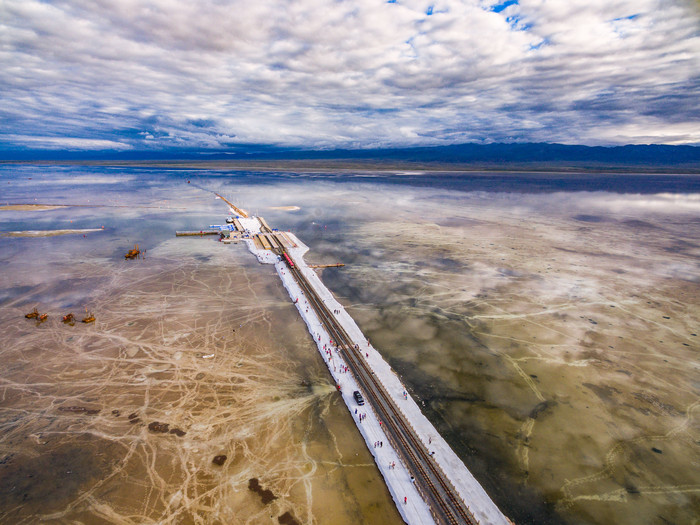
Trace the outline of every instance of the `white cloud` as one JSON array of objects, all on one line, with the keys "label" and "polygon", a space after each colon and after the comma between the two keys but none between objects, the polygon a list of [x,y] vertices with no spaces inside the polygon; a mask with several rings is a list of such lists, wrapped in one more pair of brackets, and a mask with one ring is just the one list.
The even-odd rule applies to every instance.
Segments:
[{"label": "white cloud", "polygon": [[697,9],[690,0],[576,0],[558,1],[522,0],[498,13],[490,9],[498,2],[481,0],[400,1],[391,4],[374,0],[343,2],[259,0],[255,2],[207,0],[192,2],[181,0],[60,0],[50,4],[34,0],[6,0],[0,5],[1,117],[4,131],[20,145],[37,130],[47,137],[88,137],[136,147],[216,147],[234,142],[329,146],[438,143],[509,140],[599,144],[638,142],[700,143],[700,129],[696,124],[700,108],[700,34]]},{"label": "white cloud", "polygon": [[55,137],[43,136],[21,135],[9,135],[0,135],[1,138],[11,143],[21,144],[44,149],[86,150],[103,150],[107,149],[122,150],[132,149],[130,145],[125,143],[111,140],[68,137]]}]

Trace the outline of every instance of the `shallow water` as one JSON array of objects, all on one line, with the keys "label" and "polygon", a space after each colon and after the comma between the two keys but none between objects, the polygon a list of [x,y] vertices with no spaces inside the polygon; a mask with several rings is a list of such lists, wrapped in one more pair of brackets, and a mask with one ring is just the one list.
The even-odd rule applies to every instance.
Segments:
[{"label": "shallow water", "polygon": [[[207,191],[215,190],[278,227],[292,230],[312,249],[306,259],[312,263],[345,262],[346,268],[323,270],[323,278],[424,406],[426,413],[503,510],[518,523],[692,523],[698,514],[698,329],[700,317],[700,185],[698,177],[529,174],[419,176],[370,173],[316,174],[73,168],[2,168],[0,180],[11,202],[129,205],[143,208],[69,208],[39,212],[0,212],[1,230],[105,227],[105,231],[76,237],[1,239],[0,326],[11,346],[4,347],[2,418],[3,485],[0,506],[6,520],[32,522],[38,514],[64,521],[101,518],[115,522],[254,522],[289,511],[302,522],[388,523],[399,518],[301,323],[270,267],[259,266],[242,245],[221,245],[210,239],[174,239],[172,232],[221,222],[226,208]],[[96,325],[68,327],[57,321],[58,314],[87,305],[99,317]],[[39,327],[21,315],[36,304],[53,315]],[[278,497],[267,505],[247,485],[252,477]],[[146,260],[123,261],[123,253],[136,242],[147,249]],[[188,432],[182,437],[147,430],[154,420]],[[63,490],[41,507],[37,502],[59,478]],[[58,409],[77,406],[101,411],[92,415]],[[218,453],[229,457],[221,468],[210,463]],[[74,469],[64,466],[80,450]]]},{"label": "shallow water", "polygon": [[[0,279],[0,328],[3,338],[0,402],[0,522],[34,523],[40,520],[59,523],[245,523],[276,522],[323,523],[328,515],[337,523],[400,523],[397,511],[304,326],[270,267],[259,265],[243,246],[225,246],[210,239],[173,238],[176,230],[205,226],[225,216],[226,208],[205,192],[161,178],[161,185],[137,183],[133,194],[83,181],[79,192],[71,183],[71,173],[61,173],[65,180],[48,188],[40,198],[94,204],[107,194],[112,206],[130,202],[146,207],[161,201],[166,208],[70,208],[38,212],[4,212],[2,230],[30,224],[52,229],[66,222],[104,225],[106,230],[85,236],[0,239],[3,269]],[[94,324],[63,324],[60,317],[71,311],[81,320],[86,308],[98,318]],[[127,262],[122,256],[136,241],[146,252],[145,258]],[[40,324],[23,316],[35,305],[50,318]],[[274,497],[269,501],[248,488],[253,477]],[[221,466],[211,460],[226,455]]]},{"label": "shallow water", "polygon": [[[321,260],[351,262],[347,268],[324,270],[324,279],[343,300],[370,339],[408,383],[411,392],[425,404],[426,412],[503,510],[518,523],[691,523],[698,516],[700,487],[695,474],[698,464],[698,330],[700,315],[700,244],[700,203],[697,196],[649,196],[560,192],[539,195],[516,193],[451,193],[408,190],[400,191],[378,187],[353,209],[364,217],[342,233],[342,248],[327,241],[334,236],[321,229],[311,256],[322,251]],[[337,202],[332,215],[339,216]]]}]

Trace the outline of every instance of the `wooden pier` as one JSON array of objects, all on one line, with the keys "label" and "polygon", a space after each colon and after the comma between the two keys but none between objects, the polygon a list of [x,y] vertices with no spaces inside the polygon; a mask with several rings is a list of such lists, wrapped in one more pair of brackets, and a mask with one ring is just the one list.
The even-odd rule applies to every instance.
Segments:
[{"label": "wooden pier", "polygon": [[249,218],[249,215],[246,211],[241,209],[237,207],[232,203],[218,193],[215,193],[215,195],[225,202],[230,208],[233,212],[245,218]]},{"label": "wooden pier", "polygon": [[219,235],[221,230],[215,229],[205,229],[207,230],[193,231],[176,231],[176,236],[194,236],[215,235]]}]

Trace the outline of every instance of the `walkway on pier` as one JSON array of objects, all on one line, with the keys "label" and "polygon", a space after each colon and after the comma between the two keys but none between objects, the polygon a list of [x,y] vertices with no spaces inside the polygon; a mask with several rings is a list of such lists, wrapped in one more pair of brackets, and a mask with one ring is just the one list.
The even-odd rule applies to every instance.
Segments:
[{"label": "walkway on pier", "polygon": [[[297,247],[291,248],[278,244],[272,251],[261,249],[251,240],[246,240],[250,250],[264,263],[274,262],[278,273],[303,318],[336,383],[340,386],[343,398],[375,459],[402,516],[409,524],[445,523],[450,524],[472,523],[506,525],[510,523],[424,415],[381,355],[371,346],[354,321],[323,284],[316,273],[305,264],[303,257],[308,248],[292,234],[285,234]],[[361,390],[368,402],[366,406],[358,407],[352,396],[353,390]],[[288,266],[278,255],[285,251],[292,259],[294,267]],[[269,231],[269,226],[260,222],[259,231]],[[361,413],[367,416],[360,420]]]}]

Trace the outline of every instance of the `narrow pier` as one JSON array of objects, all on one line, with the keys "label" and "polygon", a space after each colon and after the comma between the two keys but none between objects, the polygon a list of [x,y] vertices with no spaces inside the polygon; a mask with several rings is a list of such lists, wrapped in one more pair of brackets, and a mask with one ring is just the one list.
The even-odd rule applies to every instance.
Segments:
[{"label": "narrow pier", "polygon": [[237,207],[225,198],[219,194],[217,192],[215,195],[226,203],[230,208],[232,212],[237,214],[243,217],[244,218],[249,218],[249,214],[244,210],[241,209]]},{"label": "narrow pier", "polygon": [[[261,263],[274,264],[283,283],[309,330],[382,475],[402,517],[408,524],[467,525],[512,525],[420,410],[395,373],[371,345],[354,321],[302,258],[308,249],[294,234],[274,231],[263,218],[247,217],[240,220],[244,242]],[[360,390],[368,402],[363,406],[357,406],[353,396],[355,390]],[[338,265],[316,265],[322,267]]]},{"label": "narrow pier", "polygon": [[220,230],[216,229],[206,229],[208,230],[192,231],[176,231],[176,236],[180,237],[181,236],[192,236],[215,235],[220,235]]}]

